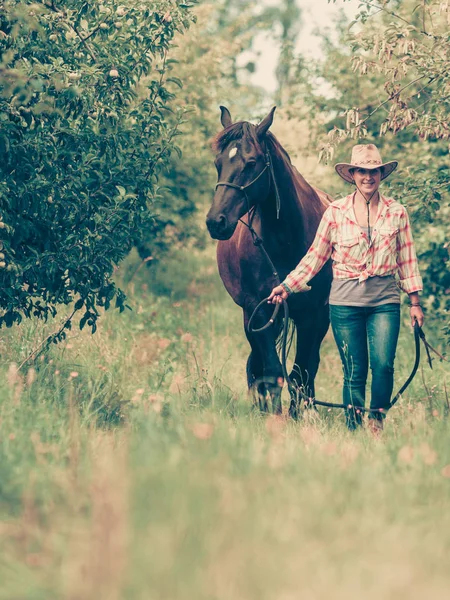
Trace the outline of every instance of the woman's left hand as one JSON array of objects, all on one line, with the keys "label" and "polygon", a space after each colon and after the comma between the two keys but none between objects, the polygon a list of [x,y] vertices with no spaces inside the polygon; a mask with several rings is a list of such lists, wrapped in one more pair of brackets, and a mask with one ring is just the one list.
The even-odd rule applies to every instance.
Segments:
[{"label": "woman's left hand", "polygon": [[410,314],[412,327],[414,327],[415,322],[417,321],[419,326],[422,327],[424,322],[424,314],[421,307],[419,306],[411,306],[410,309]]}]

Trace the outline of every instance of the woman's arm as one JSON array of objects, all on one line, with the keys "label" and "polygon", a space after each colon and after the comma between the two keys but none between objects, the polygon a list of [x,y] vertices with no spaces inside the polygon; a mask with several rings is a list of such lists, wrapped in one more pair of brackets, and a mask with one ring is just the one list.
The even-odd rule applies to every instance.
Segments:
[{"label": "woman's arm", "polygon": [[416,292],[422,291],[423,287],[422,279],[420,275],[416,253],[408,215],[405,208],[401,218],[400,216],[399,230],[397,238],[397,263],[400,280],[400,287],[409,295]]},{"label": "woman's arm", "polygon": [[424,316],[420,302],[419,291],[423,290],[423,285],[419,270],[417,258],[408,215],[405,209],[400,221],[400,227],[397,242],[397,262],[400,280],[400,286],[409,295],[411,323],[413,327],[416,320],[421,327],[424,321]]},{"label": "woman's arm", "polygon": [[330,257],[332,252],[331,231],[334,225],[332,210],[330,206],[323,215],[314,240],[307,253],[299,263],[295,269],[288,274],[284,281],[273,289],[269,297],[268,302],[275,303],[287,298],[292,293],[311,290],[308,283],[320,270]]}]

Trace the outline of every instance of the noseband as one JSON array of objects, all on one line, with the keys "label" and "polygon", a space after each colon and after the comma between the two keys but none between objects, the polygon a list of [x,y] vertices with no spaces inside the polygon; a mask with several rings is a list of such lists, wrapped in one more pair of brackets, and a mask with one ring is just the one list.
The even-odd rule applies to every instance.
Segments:
[{"label": "noseband", "polygon": [[276,205],[277,219],[279,219],[280,209],[280,198],[278,188],[277,186],[270,154],[271,153],[267,152],[265,154],[266,161],[265,166],[262,170],[251,182],[244,186],[235,184],[231,182],[223,182],[219,181],[214,188],[216,192],[219,186],[230,187],[238,190],[244,193],[247,205],[248,212],[250,212],[249,199],[247,195],[247,191],[252,185],[257,182],[268,169],[269,171],[269,182],[271,177],[274,184],[276,199]]}]

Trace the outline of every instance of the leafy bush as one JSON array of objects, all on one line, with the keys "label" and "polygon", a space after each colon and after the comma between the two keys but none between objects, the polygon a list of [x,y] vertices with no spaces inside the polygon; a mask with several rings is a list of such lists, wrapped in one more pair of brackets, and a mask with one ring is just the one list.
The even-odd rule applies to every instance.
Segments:
[{"label": "leafy bush", "polygon": [[70,328],[73,315],[83,309],[80,328],[87,324],[95,331],[99,305],[108,308],[113,301],[123,311],[125,296],[110,279],[115,267],[147,228],[157,228],[152,215],[152,202],[158,195],[157,178],[161,168],[169,162],[186,110],[173,108],[174,91],[182,84],[179,79],[170,77],[173,63],[169,57],[174,34],[183,32],[194,19],[190,10],[196,0],[182,4],[171,0],[142,1],[130,0],[121,4],[116,0],[106,0],[90,3],[80,0],[40,3],[11,0],[3,3],[0,19],[0,169],[0,326],[19,323],[24,315],[44,318],[56,314],[58,305],[74,302],[74,310],[64,325]]}]

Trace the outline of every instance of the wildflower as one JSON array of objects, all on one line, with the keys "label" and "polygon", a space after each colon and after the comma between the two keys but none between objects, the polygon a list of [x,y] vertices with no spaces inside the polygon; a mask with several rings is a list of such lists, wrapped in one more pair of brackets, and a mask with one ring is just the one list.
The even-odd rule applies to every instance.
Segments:
[{"label": "wildflower", "polygon": [[420,446],[419,450],[424,463],[425,464],[429,466],[430,466],[436,463],[437,459],[437,452],[428,445],[428,443],[422,443]]},{"label": "wildflower", "polygon": [[162,338],[157,341],[157,345],[161,350],[165,350],[171,343],[172,342],[168,339],[166,338]]},{"label": "wildflower", "polygon": [[406,445],[401,448],[398,453],[397,457],[399,461],[399,462],[403,462],[405,464],[411,464],[414,458],[414,449],[410,446]]},{"label": "wildflower", "polygon": [[7,377],[7,382],[10,387],[13,387],[19,382],[20,378],[19,372],[17,364],[13,362],[14,363],[10,363],[8,370]]},{"label": "wildflower", "polygon": [[207,440],[211,438],[213,434],[214,430],[214,425],[210,423],[194,423],[191,427],[191,431],[196,438],[202,440]]},{"label": "wildflower", "polygon": [[286,427],[286,419],[281,416],[275,415],[269,415],[266,420],[265,425],[267,433],[274,439],[279,438],[283,433]]},{"label": "wildflower", "polygon": [[35,369],[31,367],[28,371],[27,374],[26,380],[27,386],[31,386],[34,382],[36,379],[36,373]]}]

